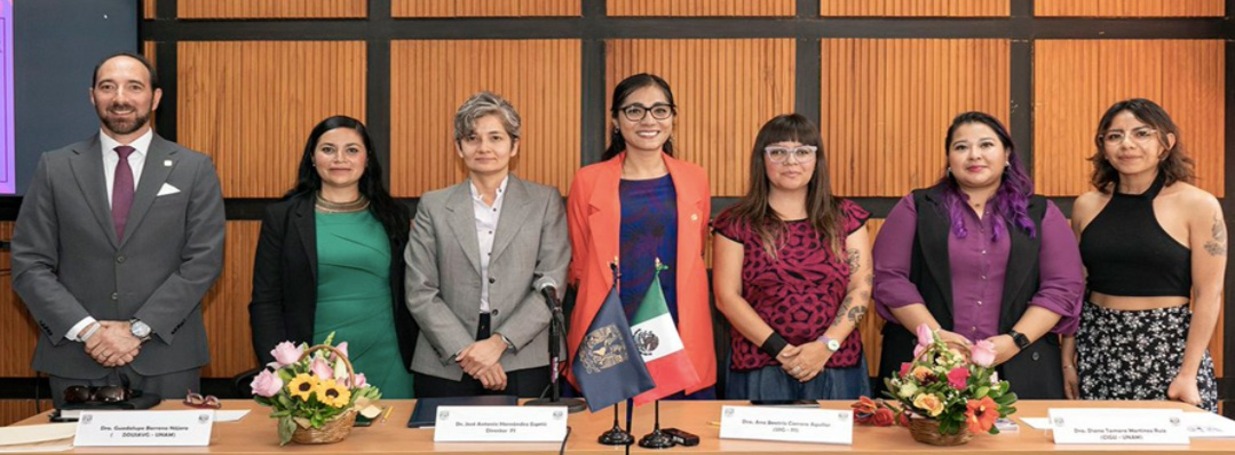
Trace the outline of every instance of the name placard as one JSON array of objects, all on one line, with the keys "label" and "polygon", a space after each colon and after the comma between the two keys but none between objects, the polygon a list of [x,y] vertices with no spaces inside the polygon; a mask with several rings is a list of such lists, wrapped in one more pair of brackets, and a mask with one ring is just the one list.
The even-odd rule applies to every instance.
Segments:
[{"label": "name placard", "polygon": [[434,442],[560,442],[565,438],[568,412],[566,407],[477,406],[440,406],[437,410],[434,431]]},{"label": "name placard", "polygon": [[181,411],[83,411],[78,420],[74,446],[205,446],[209,445],[214,418],[214,410],[185,410]]},{"label": "name placard", "polygon": [[720,438],[840,444],[852,445],[853,437],[853,418],[851,410],[814,409],[799,409],[753,406],[723,406],[721,420]]},{"label": "name placard", "polygon": [[1182,411],[1178,409],[1158,409],[1075,408],[1071,409],[1048,409],[1048,418],[1056,444],[1163,444],[1186,445],[1190,443]]}]

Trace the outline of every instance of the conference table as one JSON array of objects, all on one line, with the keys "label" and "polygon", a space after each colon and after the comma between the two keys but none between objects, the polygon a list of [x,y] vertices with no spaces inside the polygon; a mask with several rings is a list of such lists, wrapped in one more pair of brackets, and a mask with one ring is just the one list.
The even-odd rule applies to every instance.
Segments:
[{"label": "conference table", "polygon": [[[630,448],[631,453],[700,453],[737,455],[779,453],[825,453],[876,454],[899,453],[930,454],[956,453],[969,454],[1073,454],[1103,452],[1174,453],[1235,453],[1235,439],[1193,439],[1190,445],[1172,446],[1054,445],[1049,432],[1032,428],[1017,417],[1046,417],[1048,408],[1110,407],[1119,408],[1176,408],[1191,412],[1199,409],[1177,402],[1019,401],[1014,419],[1020,425],[1019,431],[992,435],[976,435],[969,444],[953,447],[935,447],[912,441],[907,428],[855,426],[852,445],[838,445],[719,439],[721,408],[725,405],[750,405],[740,401],[665,401],[660,406],[661,426],[678,428],[700,436],[699,446],[662,449],[645,449],[635,445]],[[384,400],[381,404],[394,407],[387,419],[374,422],[371,427],[356,427],[344,442],[325,445],[278,445],[275,420],[269,418],[270,411],[250,400],[223,400],[223,410],[252,409],[240,422],[215,422],[209,447],[110,448],[84,447],[61,453],[154,453],[165,454],[200,453],[243,454],[317,453],[392,454],[448,453],[458,455],[490,455],[503,453],[536,454],[559,454],[560,443],[434,443],[432,429],[409,429],[406,425],[416,400]],[[607,408],[594,414],[586,411],[569,415],[570,434],[565,447],[565,453],[602,454],[625,453],[626,447],[599,445],[596,437],[613,426],[613,411]],[[635,408],[632,434],[637,438],[653,430],[654,406],[646,405]],[[820,406],[826,409],[848,409],[850,401],[821,401]],[[14,425],[48,423],[47,412],[23,420]],[[184,404],[170,400],[155,409],[166,410],[189,409]]]}]

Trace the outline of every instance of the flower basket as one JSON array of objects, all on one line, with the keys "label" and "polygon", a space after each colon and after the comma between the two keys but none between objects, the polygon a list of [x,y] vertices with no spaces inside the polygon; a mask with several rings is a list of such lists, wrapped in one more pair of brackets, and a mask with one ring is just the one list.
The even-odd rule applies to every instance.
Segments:
[{"label": "flower basket", "polygon": [[908,427],[913,440],[923,443],[938,446],[955,446],[968,443],[974,436],[967,428],[962,428],[957,434],[947,435],[940,433],[938,420],[923,418],[910,418]]},{"label": "flower basket", "polygon": [[297,426],[292,435],[292,442],[299,444],[327,444],[339,442],[345,439],[349,435],[354,424],[357,412],[353,411],[349,411],[330,420],[325,423],[319,428],[308,427],[304,428]]},{"label": "flower basket", "polygon": [[278,420],[278,434],[280,446],[292,442],[300,444],[328,444],[344,440],[350,433],[358,414],[371,418],[375,417],[382,411],[375,403],[381,396],[379,388],[369,384],[363,374],[356,372],[348,357],[345,341],[336,347],[331,345],[333,332],[322,344],[310,347],[305,344],[295,345],[289,342],[280,343],[271,353],[276,360],[255,377],[251,386],[257,403],[273,408],[270,417]]}]

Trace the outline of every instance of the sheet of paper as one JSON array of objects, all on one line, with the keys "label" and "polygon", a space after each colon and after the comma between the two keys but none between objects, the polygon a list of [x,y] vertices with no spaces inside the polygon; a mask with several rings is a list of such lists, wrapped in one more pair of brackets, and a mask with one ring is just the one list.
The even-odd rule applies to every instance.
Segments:
[{"label": "sheet of paper", "polygon": [[246,409],[244,410],[215,410],[215,423],[224,422],[237,422],[244,418],[250,411]]},{"label": "sheet of paper", "polygon": [[55,423],[51,424],[44,424],[0,427],[0,446],[27,444],[71,438],[75,435],[77,423]]},{"label": "sheet of paper", "polygon": [[1031,427],[1038,430],[1050,430],[1051,428],[1048,418],[1044,417],[1016,417],[1020,420]]}]

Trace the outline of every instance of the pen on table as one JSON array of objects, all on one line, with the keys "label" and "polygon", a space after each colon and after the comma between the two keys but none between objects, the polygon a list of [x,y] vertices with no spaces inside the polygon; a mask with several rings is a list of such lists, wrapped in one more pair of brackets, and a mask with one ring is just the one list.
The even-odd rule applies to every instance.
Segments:
[{"label": "pen on table", "polygon": [[387,406],[383,414],[381,419],[381,423],[385,423],[391,413],[393,409],[393,406]]}]

